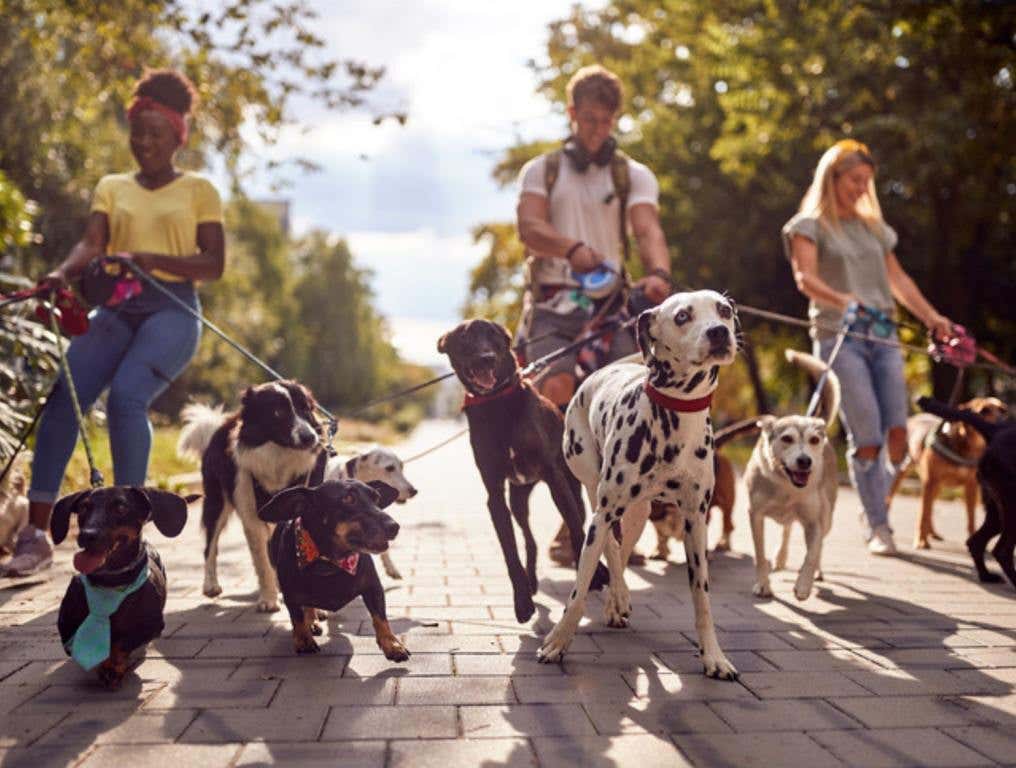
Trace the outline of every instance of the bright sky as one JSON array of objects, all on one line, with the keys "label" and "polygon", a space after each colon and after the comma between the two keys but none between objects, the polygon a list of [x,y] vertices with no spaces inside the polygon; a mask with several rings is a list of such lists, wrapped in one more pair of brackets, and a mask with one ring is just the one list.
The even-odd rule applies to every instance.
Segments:
[{"label": "bright sky", "polygon": [[[374,128],[368,116],[309,112],[299,116],[314,127],[310,132],[288,134],[277,151],[280,156],[303,154],[324,166],[322,172],[300,178],[284,195],[290,199],[295,233],[321,227],[347,238],[359,265],[373,269],[377,306],[392,324],[395,343],[406,358],[423,363],[444,364],[435,347],[439,334],[456,324],[465,295],[468,269],[479,261],[482,251],[472,244],[470,229],[480,222],[513,218],[515,191],[499,190],[489,174],[502,149],[510,145],[516,132],[527,138],[563,135],[566,125],[547,101],[533,93],[536,81],[525,61],[544,56],[548,22],[566,16],[572,0],[519,0],[509,3],[444,0],[356,2],[314,2],[321,16],[317,30],[330,44],[330,56],[359,58],[388,68],[383,88],[375,97],[384,106],[405,106],[410,120],[404,128],[391,121]],[[253,185],[251,194],[267,193]]]}]

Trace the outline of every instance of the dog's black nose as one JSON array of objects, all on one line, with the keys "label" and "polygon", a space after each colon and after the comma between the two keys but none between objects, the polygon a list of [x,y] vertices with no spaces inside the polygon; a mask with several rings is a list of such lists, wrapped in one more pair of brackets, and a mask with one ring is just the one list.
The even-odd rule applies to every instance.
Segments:
[{"label": "dog's black nose", "polygon": [[400,528],[399,524],[392,519],[384,524],[384,530],[386,538],[390,540],[396,537]]},{"label": "dog's black nose", "polygon": [[810,469],[812,463],[812,459],[807,456],[801,456],[796,459],[796,464],[799,469],[804,470]]},{"label": "dog's black nose", "polygon": [[712,345],[718,346],[728,342],[730,336],[728,328],[723,325],[715,325],[706,330],[706,335]]},{"label": "dog's black nose", "polygon": [[418,493],[418,491],[415,487],[411,487],[408,493],[409,498],[415,497]]},{"label": "dog's black nose", "polygon": [[100,537],[100,532],[95,529],[84,529],[79,532],[78,539],[79,546],[86,549],[92,546],[98,542]]}]

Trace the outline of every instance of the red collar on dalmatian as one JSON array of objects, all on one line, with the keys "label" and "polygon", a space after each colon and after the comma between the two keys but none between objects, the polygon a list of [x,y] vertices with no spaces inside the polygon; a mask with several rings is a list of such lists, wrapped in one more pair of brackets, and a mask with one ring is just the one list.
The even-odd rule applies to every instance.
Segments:
[{"label": "red collar on dalmatian", "polygon": [[294,522],[297,560],[299,568],[303,569],[319,559],[337,567],[351,575],[355,575],[358,565],[359,553],[355,552],[339,560],[332,560],[322,556],[317,546],[307,531],[303,528],[300,518],[296,518]]},{"label": "red collar on dalmatian", "polygon": [[486,395],[477,395],[472,393],[467,390],[465,394],[462,409],[465,410],[478,405],[505,397],[518,391],[521,385],[521,378],[517,373],[512,382],[499,391]]},{"label": "red collar on dalmatian", "polygon": [[712,393],[700,398],[688,400],[670,397],[662,393],[653,387],[646,380],[644,388],[651,401],[664,408],[669,410],[688,413],[708,410],[711,404],[712,398]]}]

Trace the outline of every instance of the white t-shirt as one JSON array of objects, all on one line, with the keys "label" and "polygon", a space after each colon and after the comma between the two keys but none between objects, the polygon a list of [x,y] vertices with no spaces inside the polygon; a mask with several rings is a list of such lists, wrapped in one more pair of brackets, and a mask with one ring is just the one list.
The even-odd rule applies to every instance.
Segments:
[{"label": "white t-shirt", "polygon": [[[557,179],[551,192],[549,208],[550,222],[559,233],[582,241],[605,256],[608,262],[618,269],[622,266],[623,252],[619,229],[619,200],[614,190],[610,167],[591,164],[583,174],[575,170],[568,158],[562,155]],[[658,207],[659,186],[654,174],[647,166],[628,158],[630,185],[627,204],[629,212],[632,206],[645,203]],[[578,285],[571,279],[568,262],[562,258],[546,257],[532,251],[527,262],[533,282],[539,285],[554,284]],[[530,193],[546,197],[545,175],[546,154],[526,162],[519,175],[519,194]]]}]

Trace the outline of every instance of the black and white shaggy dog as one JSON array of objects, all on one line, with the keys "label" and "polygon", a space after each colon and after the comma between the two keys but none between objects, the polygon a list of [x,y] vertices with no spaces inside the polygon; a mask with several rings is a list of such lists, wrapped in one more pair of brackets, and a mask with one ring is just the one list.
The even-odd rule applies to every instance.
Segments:
[{"label": "black and white shaggy dog", "polygon": [[[559,661],[571,643],[584,611],[585,601],[596,564],[605,550],[610,574],[610,588],[604,611],[608,625],[626,627],[631,605],[622,570],[647,521],[653,500],[675,505],[684,519],[687,568],[702,659],[707,676],[732,680],[738,673],[719,647],[711,614],[706,549],[706,521],[714,484],[712,427],[708,411],[721,366],[732,364],[736,351],[736,315],[731,302],[714,290],[675,294],[637,319],[638,339],[645,365],[632,356],[597,371],[584,381],[569,405],[565,419],[565,455],[571,472],[583,483],[596,509],[580,557],[577,579],[563,616],[546,638],[537,656],[541,662]],[[611,529],[620,522],[623,535],[620,545]]]},{"label": "black and white shaggy dog", "polygon": [[185,424],[177,446],[178,454],[200,457],[204,494],[202,520],[206,532],[204,594],[212,598],[223,592],[217,578],[218,541],[231,510],[236,510],[243,526],[257,576],[259,592],[257,607],[258,612],[279,611],[277,579],[268,557],[269,525],[258,518],[257,512],[277,492],[296,485],[317,485],[322,482],[327,454],[322,448],[319,423],[314,415],[315,401],[308,389],[294,381],[279,381],[250,387],[243,393],[240,410],[225,416],[220,409],[197,404],[188,405],[182,413]]}]

